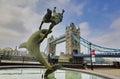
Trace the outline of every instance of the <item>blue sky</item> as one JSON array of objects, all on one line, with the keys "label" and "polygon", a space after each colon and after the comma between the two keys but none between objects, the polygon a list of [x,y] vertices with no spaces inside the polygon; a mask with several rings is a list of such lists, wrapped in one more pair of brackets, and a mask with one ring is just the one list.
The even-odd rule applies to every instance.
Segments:
[{"label": "blue sky", "polygon": [[[71,22],[75,22],[74,23],[76,27],[80,27],[81,31],[81,36],[86,39],[96,44],[107,47],[114,48],[120,48],[120,4],[119,6],[120,0],[0,0],[0,25],[0,47],[1,49],[7,47],[15,48],[15,46],[19,46],[20,43],[26,41],[30,35],[38,29],[43,16],[46,12],[47,7],[48,8],[53,9],[54,6],[58,7],[57,8],[57,12],[61,12],[63,8],[64,10],[65,8],[64,18],[63,16],[63,21],[59,24],[53,29],[53,33],[48,36],[53,35],[56,37],[58,37],[66,32],[65,31],[66,26],[69,26]],[[61,48],[59,47],[64,45],[64,43],[57,46],[57,51],[61,52],[64,50],[65,52],[65,48],[61,49],[58,48]],[[46,46],[46,40],[45,40],[41,49],[42,49],[43,51]],[[44,28],[48,28],[48,24],[44,24]]]}]

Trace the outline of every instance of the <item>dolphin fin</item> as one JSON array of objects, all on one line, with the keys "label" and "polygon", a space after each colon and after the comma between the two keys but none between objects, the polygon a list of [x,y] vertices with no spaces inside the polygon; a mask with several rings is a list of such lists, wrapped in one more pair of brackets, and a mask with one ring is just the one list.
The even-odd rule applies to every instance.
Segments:
[{"label": "dolphin fin", "polygon": [[27,48],[27,42],[25,42],[21,44],[20,43],[19,48]]}]

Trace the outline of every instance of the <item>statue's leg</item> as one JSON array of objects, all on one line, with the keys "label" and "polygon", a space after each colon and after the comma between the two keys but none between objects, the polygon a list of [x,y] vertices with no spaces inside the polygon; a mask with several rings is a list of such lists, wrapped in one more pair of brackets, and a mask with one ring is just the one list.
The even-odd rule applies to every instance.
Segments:
[{"label": "statue's leg", "polygon": [[42,21],[40,25],[39,29],[40,31],[44,22]]}]

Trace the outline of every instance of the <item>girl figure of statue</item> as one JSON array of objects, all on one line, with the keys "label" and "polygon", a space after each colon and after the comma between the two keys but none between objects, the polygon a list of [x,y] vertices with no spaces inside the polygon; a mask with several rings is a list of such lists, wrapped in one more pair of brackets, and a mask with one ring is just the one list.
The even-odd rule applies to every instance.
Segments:
[{"label": "girl figure of statue", "polygon": [[57,13],[56,11],[56,7],[54,7],[53,13],[52,15],[52,11],[49,9],[47,9],[47,12],[43,18],[43,19],[40,25],[39,30],[41,30],[43,23],[51,23],[50,27],[48,28],[53,28],[53,25],[55,25],[61,22],[63,18],[64,9],[63,11],[62,9],[62,13]]}]

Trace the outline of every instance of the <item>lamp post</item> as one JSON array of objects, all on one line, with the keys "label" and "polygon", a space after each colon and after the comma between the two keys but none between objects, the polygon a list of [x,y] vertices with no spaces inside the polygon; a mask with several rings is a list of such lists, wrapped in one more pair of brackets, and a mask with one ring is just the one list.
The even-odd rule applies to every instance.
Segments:
[{"label": "lamp post", "polygon": [[89,43],[89,45],[90,57],[91,66],[91,70],[93,70],[93,63],[92,58],[91,47],[91,43]]},{"label": "lamp post", "polygon": [[1,65],[2,56],[1,54],[0,57],[0,63]]}]

